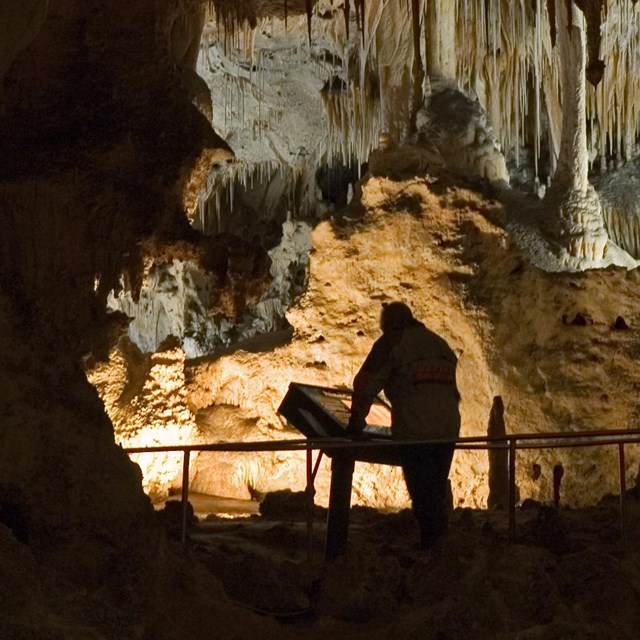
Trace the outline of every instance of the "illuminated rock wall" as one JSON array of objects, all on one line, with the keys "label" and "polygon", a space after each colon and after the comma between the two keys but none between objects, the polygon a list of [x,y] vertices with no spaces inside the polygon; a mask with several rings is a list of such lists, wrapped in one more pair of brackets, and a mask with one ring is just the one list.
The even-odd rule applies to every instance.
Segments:
[{"label": "illuminated rock wall", "polygon": [[[321,94],[328,125],[327,152],[340,155],[343,162],[367,159],[373,174],[393,177],[390,183],[368,182],[362,202],[368,219],[391,225],[388,233],[397,234],[392,222],[375,217],[383,211],[401,211],[428,217],[423,190],[393,184],[403,175],[440,175],[443,167],[504,185],[509,179],[497,139],[518,158],[520,144],[532,144],[536,172],[543,138],[548,137],[553,173],[560,154],[563,112],[559,106],[561,70],[575,81],[580,72],[569,55],[562,67],[555,20],[548,6],[518,8],[496,0],[481,6],[474,2],[457,3],[462,19],[453,27],[445,15],[432,15],[430,38],[447,43],[447,50],[428,49],[424,55],[434,74],[411,134],[410,98],[414,71],[410,16],[382,1],[369,4],[363,46],[354,23],[348,39],[340,3],[324,3],[310,24],[314,44],[305,63],[304,20],[290,17],[288,29],[278,18],[269,24],[225,21],[222,30],[208,29],[200,65],[214,92],[214,117],[245,157],[231,182],[209,181],[207,196],[193,213],[193,225],[212,234],[244,221],[250,209],[238,208],[233,189],[249,191],[251,176],[266,173],[263,206],[252,211],[261,228],[268,215],[277,220],[292,201],[277,184],[273,198],[267,197],[278,162],[286,166],[296,159],[296,133],[305,146],[319,114],[305,87],[315,73],[328,78]],[[580,373],[572,372],[553,386],[558,407],[522,390],[535,388],[547,365],[556,371],[574,367],[571,361],[549,365],[539,337],[514,348],[508,332],[502,344],[495,336],[520,322],[516,309],[527,310],[526,291],[509,286],[521,279],[494,272],[498,255],[518,275],[531,254],[533,264],[550,271],[619,264],[632,268],[636,263],[605,239],[597,196],[582,203],[575,225],[575,243],[554,256],[551,246],[564,234],[558,212],[549,203],[563,201],[562,186],[571,183],[571,171],[561,170],[559,186],[542,205],[515,194],[492,192],[505,206],[471,203],[471,209],[486,207],[494,230],[487,233],[487,218],[459,221],[460,209],[467,214],[466,196],[440,203],[451,226],[439,241],[450,248],[448,269],[388,256],[386,236],[365,241],[370,273],[345,283],[354,247],[336,258],[332,241],[320,241],[328,223],[315,229],[310,289],[288,314],[295,336],[291,346],[268,351],[278,341],[266,339],[259,357],[260,339],[248,350],[220,357],[214,353],[211,364],[185,365],[191,396],[188,434],[194,420],[198,439],[289,437],[275,411],[290,378],[326,384],[349,384],[369,345],[359,335],[352,344],[336,338],[341,350],[328,360],[326,334],[359,323],[369,300],[402,298],[447,331],[461,353],[461,375],[465,377],[465,358],[482,383],[463,389],[463,410],[466,432],[478,434],[486,428],[493,394],[505,396],[508,426],[519,432],[566,428],[568,422],[585,420],[585,428],[635,420],[626,400],[613,422],[600,407],[583,414],[581,394],[575,405],[565,387],[580,386]],[[287,458],[218,456],[197,461],[194,486],[204,491],[246,498],[249,487],[262,491],[302,484],[301,471]],[[585,169],[587,146],[595,153],[606,125],[603,104],[581,80],[576,131],[579,140],[581,190],[587,189]],[[396,506],[407,501],[399,474],[392,471],[367,469],[356,481],[356,499],[365,504]],[[456,497],[466,505],[486,503],[488,464],[485,454],[459,454],[455,484]],[[579,504],[613,488],[615,459],[605,454],[596,465],[596,476],[582,489],[577,473],[566,473],[567,499]],[[550,501],[550,471],[565,455],[544,452],[539,459],[543,478],[531,479],[532,457],[523,453],[519,474],[523,496]],[[558,293],[551,279],[537,318],[528,320],[546,337],[548,312],[563,328],[562,317],[584,313],[578,309],[561,309],[555,299],[567,288],[566,276],[558,276]],[[398,251],[413,255],[436,249],[427,233],[412,228],[406,245],[398,241]],[[316,297],[317,263],[331,263],[324,286],[337,293],[339,313],[331,310],[335,300]],[[178,335],[188,355],[206,355],[207,344],[196,353],[183,327],[174,327],[152,342],[136,339],[146,349],[156,347],[167,332]],[[590,324],[579,336],[553,333],[553,340],[588,349],[593,330]],[[292,114],[281,115],[287,98],[296,102],[309,121],[290,128]],[[594,215],[599,239],[596,254],[580,242]],[[614,33],[627,7],[614,6],[604,27]],[[616,133],[616,147],[628,149],[635,121],[627,120],[625,134]],[[614,96],[621,90],[615,76],[605,75],[603,95]],[[291,301],[280,286],[272,302],[280,315]],[[586,113],[600,122],[588,140],[580,123]],[[548,238],[522,231],[519,216],[535,227],[542,225]],[[517,380],[512,382],[501,352],[520,354],[512,366]],[[313,354],[303,351],[301,337],[313,325]],[[432,300],[421,277],[435,284],[447,292]],[[452,103],[467,114],[458,123],[446,119]],[[568,470],[590,464],[580,455],[568,454]],[[153,312],[142,321],[146,327],[165,326]],[[338,217],[357,218],[362,212],[358,203]],[[606,45],[612,58],[622,42],[610,37]],[[625,227],[612,212],[606,220],[612,230]],[[304,209],[312,193],[306,186],[306,199],[299,199],[293,215]],[[232,345],[246,335],[244,329],[234,338],[232,329],[223,343]],[[218,2],[220,15],[234,16],[233,6]],[[140,313],[127,306],[135,333]],[[583,30],[577,48],[586,66]],[[297,79],[294,93],[287,93],[288,75]],[[457,84],[477,93],[479,101],[455,88]],[[357,227],[347,232],[351,242],[365,231]],[[326,476],[320,478],[320,499],[326,499]],[[375,326],[378,309],[370,309],[366,320]],[[389,282],[382,287],[377,271],[389,272]],[[580,12],[574,12],[578,31],[585,28]],[[530,266],[531,278],[544,280],[542,272]],[[386,132],[380,148],[372,153],[381,132]],[[249,129],[239,126],[245,117],[254,124]],[[358,304],[344,308],[344,300],[359,300]],[[455,246],[464,256],[456,266]],[[282,51],[289,51],[293,61],[288,65]],[[166,479],[156,487],[165,490],[171,483]],[[449,63],[457,50],[458,67]],[[621,307],[631,304],[622,292]],[[482,282],[482,293],[469,286]],[[388,120],[391,112],[398,114],[398,122]],[[404,137],[414,146],[396,144]],[[560,167],[572,162],[568,152]],[[361,255],[353,269],[363,269]],[[237,431],[234,420],[245,426]]]},{"label": "illuminated rock wall", "polygon": [[[448,340],[459,356],[458,382],[462,396],[463,435],[486,435],[493,396],[504,397],[507,433],[637,427],[634,391],[636,385],[639,313],[634,293],[639,273],[622,269],[569,274],[549,274],[531,265],[526,252],[512,241],[505,226],[508,215],[501,204],[475,191],[454,186],[449,175],[399,179],[393,150],[378,157],[378,174],[362,184],[361,209],[346,210],[344,219],[321,223],[314,229],[308,290],[286,315],[295,332],[290,343],[279,345],[272,338],[205,363],[185,363],[186,395],[199,438],[207,441],[297,437],[276,413],[290,380],[325,385],[349,385],[378,332],[379,303],[399,299],[409,303],[418,317]],[[561,499],[572,505],[588,504],[617,489],[617,455],[614,449],[521,452],[518,457],[517,476],[521,497],[552,502],[552,468],[559,463],[566,468]],[[260,492],[287,487],[302,490],[304,467],[301,457],[213,454],[194,463],[195,485],[201,491],[247,499],[250,486]],[[399,470],[358,464],[354,486],[355,501],[362,504],[393,508],[408,504]],[[489,462],[487,452],[458,452],[451,477],[456,503],[469,506],[487,505]],[[629,447],[627,463],[628,483],[634,483],[639,461],[634,448]],[[318,478],[318,501],[327,502],[328,478],[326,465]],[[624,318],[631,330],[613,328],[618,315]],[[108,412],[115,417],[121,405],[107,403]],[[541,478],[534,478],[534,463],[541,466]],[[528,206],[524,195],[519,206]]]}]

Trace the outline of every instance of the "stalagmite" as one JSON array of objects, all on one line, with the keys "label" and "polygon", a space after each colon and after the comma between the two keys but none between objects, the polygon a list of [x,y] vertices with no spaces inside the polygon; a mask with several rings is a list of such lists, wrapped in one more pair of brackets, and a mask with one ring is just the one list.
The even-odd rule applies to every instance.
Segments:
[{"label": "stalagmite", "polygon": [[[489,460],[489,494],[487,502],[488,509],[505,509],[508,505],[509,486],[508,469],[508,454],[506,450],[495,449],[488,452]],[[504,406],[502,397],[495,396],[492,403],[487,432],[488,437],[498,438],[507,435],[504,417]]]},{"label": "stalagmite", "polygon": [[586,133],[586,41],[583,15],[570,0],[558,6],[558,45],[562,71],[563,120],[561,145],[557,168],[552,186],[545,199],[546,233],[568,253],[570,259],[585,260],[587,264],[596,262],[604,258],[608,237],[604,227],[599,199],[588,179],[588,157]]}]

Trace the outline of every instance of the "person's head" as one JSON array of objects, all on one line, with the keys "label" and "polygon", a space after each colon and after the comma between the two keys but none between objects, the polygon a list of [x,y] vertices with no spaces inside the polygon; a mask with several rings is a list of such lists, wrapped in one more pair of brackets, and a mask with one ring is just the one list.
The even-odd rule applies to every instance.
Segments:
[{"label": "person's head", "polygon": [[400,332],[408,328],[413,324],[414,320],[413,314],[408,306],[401,302],[393,302],[383,306],[380,319],[381,330],[385,334],[389,333]]}]

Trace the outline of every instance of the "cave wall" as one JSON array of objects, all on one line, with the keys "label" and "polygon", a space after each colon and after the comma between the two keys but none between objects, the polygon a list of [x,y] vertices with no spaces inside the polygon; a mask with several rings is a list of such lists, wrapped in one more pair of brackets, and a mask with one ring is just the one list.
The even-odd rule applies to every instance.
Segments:
[{"label": "cave wall", "polygon": [[[187,0],[125,2],[54,0],[46,4],[46,19],[29,3],[14,6],[3,26],[13,33],[29,33],[7,53],[3,49],[0,133],[0,283],[2,335],[0,342],[2,405],[0,420],[0,520],[52,562],[98,578],[117,554],[141,542],[150,523],[150,503],[142,491],[140,471],[114,442],[113,428],[94,389],[87,381],[80,363],[106,356],[110,339],[124,330],[125,322],[106,313],[106,295],[117,285],[123,272],[126,285],[135,295],[141,281],[143,240],[155,234],[158,242],[193,237],[184,212],[206,178],[210,165],[233,156],[225,142],[214,132],[181,75],[190,46],[177,46],[183,41],[198,43],[204,9],[200,3]],[[176,39],[176,21],[189,36]]]},{"label": "cave wall", "polygon": [[[407,301],[421,320],[448,340],[459,356],[458,382],[462,397],[462,436],[486,435],[494,396],[503,397],[507,433],[633,428],[639,424],[636,403],[639,314],[636,301],[637,271],[612,268],[584,273],[550,274],[535,266],[510,233],[506,206],[491,197],[492,189],[480,181],[461,188],[453,176],[434,167],[426,178],[417,178],[406,149],[377,153],[374,174],[364,179],[358,201],[339,218],[319,224],[313,231],[308,288],[286,313],[294,331],[290,343],[269,339],[215,358],[175,363],[185,382],[184,395],[190,423],[200,441],[282,439],[300,436],[276,412],[291,380],[313,384],[348,386],[378,333],[379,303],[399,299]],[[532,498],[548,504],[553,501],[553,467],[563,464],[562,502],[568,505],[588,505],[617,490],[617,452],[614,447],[519,452],[516,473],[521,499]],[[213,454],[195,460],[192,479],[196,490],[247,500],[252,492],[304,487],[304,464],[299,455]],[[375,507],[399,508],[408,504],[400,471],[389,467],[358,465],[354,483],[354,502]],[[490,462],[486,452],[457,452],[451,477],[456,504],[484,508],[488,501]],[[133,397],[100,391],[114,420],[124,411],[141,416],[154,400],[143,393]],[[634,485],[640,460],[636,446],[627,447],[627,484]],[[317,501],[326,503],[328,495],[328,465],[323,465],[317,480]],[[155,487],[165,492],[179,484],[178,468],[175,477]],[[123,346],[113,350],[112,358],[123,358]],[[523,195],[517,206],[525,206],[529,200]]]},{"label": "cave wall", "polygon": [[[52,362],[59,372],[72,371],[81,357],[90,365],[104,356],[124,325],[117,317],[107,315],[105,303],[109,292],[123,285],[135,303],[144,271],[145,239],[154,236],[157,242],[193,241],[198,235],[188,226],[185,209],[193,213],[207,182],[211,165],[229,160],[233,153],[207,122],[210,112],[203,86],[191,73],[195,64],[195,44],[204,19],[202,5],[194,0],[114,2],[59,0],[47,3],[45,19],[40,5],[28,4],[8,20],[22,36],[3,55],[0,137],[3,153],[0,159],[0,214],[4,233],[0,254],[0,285],[6,302],[5,322],[9,328],[3,347],[7,378],[12,376],[14,353],[37,353],[20,359],[20,364],[46,398],[58,390],[41,372],[40,361]],[[376,310],[367,312],[366,320],[358,314],[368,300],[401,297],[425,283],[406,282],[404,272],[423,267],[409,259],[398,271],[389,270],[391,281],[378,286],[369,274],[353,276],[361,281],[343,285],[348,297],[316,299],[313,288],[293,310],[289,319],[302,337],[305,325],[341,330],[349,325],[335,316],[331,320],[313,317],[332,304],[355,324],[365,320],[364,340],[331,345],[320,329],[313,329],[301,354],[277,353],[287,362],[299,357],[311,364],[302,371],[315,381],[350,384],[355,366],[374,337]],[[283,382],[278,382],[268,401],[252,399],[253,377],[261,379],[262,364],[224,384],[215,381],[227,359],[193,372],[194,377],[210,376],[204,388],[194,387],[190,410],[201,411],[216,404],[247,405],[257,423],[278,431],[282,426],[274,412]],[[114,479],[121,478],[130,504],[123,512],[123,526],[147,512],[135,471],[105,434],[105,417],[89,384],[71,372],[80,394],[97,412],[87,417],[86,446],[94,446],[98,460],[115,456]],[[468,426],[484,424],[494,389],[504,393],[501,384],[491,382],[497,368],[483,344],[492,323],[504,322],[484,310],[473,315],[479,326],[469,330],[476,371],[484,371],[483,391],[474,391],[464,409]],[[46,511],[44,497],[30,507],[28,496],[41,485],[38,475],[22,474],[10,466],[12,477],[23,477],[18,486],[3,491],[23,496],[6,511],[24,511],[36,524]],[[54,464],[45,457],[35,464],[43,478],[62,471],[63,479],[73,464]],[[392,256],[386,239],[376,239],[370,252],[379,263]],[[102,481],[89,475],[84,480],[103,500],[113,500]],[[461,327],[453,331],[440,316],[437,325],[462,351]],[[34,440],[48,440],[46,421],[33,418]],[[284,381],[300,369],[270,363]],[[20,408],[32,401],[17,391],[7,406]],[[60,499],[62,485],[51,484],[44,493],[48,500]],[[248,21],[253,22],[276,6],[262,2]],[[464,291],[446,302],[450,308],[464,310]],[[2,423],[3,438],[13,438],[15,424],[6,418]],[[6,464],[28,464],[5,446]],[[411,195],[402,209],[411,212],[422,207]],[[342,261],[340,272],[326,276],[327,283],[349,274]],[[217,2],[220,16],[233,15],[229,3]],[[475,258],[452,278],[463,282]],[[316,249],[323,244],[326,223],[316,232]],[[533,370],[518,385],[535,388]],[[427,298],[420,298],[415,310],[427,314]],[[553,424],[560,424],[558,409],[550,409]],[[485,462],[477,459],[477,475],[485,474]],[[307,8],[292,2],[291,11],[301,13]],[[334,369],[327,363],[340,348]],[[47,531],[47,525],[33,525],[33,531]],[[482,491],[469,502],[483,502]],[[301,318],[300,309],[309,309],[309,318]],[[327,243],[327,263],[331,264],[331,246]],[[78,514],[78,504],[70,502],[70,511]],[[392,233],[414,233],[400,228]],[[470,228],[459,229],[466,238]]]}]

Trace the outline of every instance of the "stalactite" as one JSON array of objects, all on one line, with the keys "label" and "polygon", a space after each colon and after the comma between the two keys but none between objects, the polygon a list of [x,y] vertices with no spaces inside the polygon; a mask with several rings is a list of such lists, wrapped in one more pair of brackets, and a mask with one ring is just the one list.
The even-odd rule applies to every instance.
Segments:
[{"label": "stalactite", "polygon": [[[456,66],[457,57],[456,52],[457,45],[456,40],[456,20],[455,13],[447,9],[447,3],[442,0],[430,0],[426,3],[425,20],[425,44],[427,73],[431,79],[445,79],[452,80],[456,78],[457,71]],[[463,24],[466,19],[466,14],[463,14]],[[458,7],[458,12],[462,11]]]},{"label": "stalactite", "polygon": [[377,146],[380,132],[379,108],[376,100],[372,100],[363,89],[352,83],[347,90],[333,90],[329,88],[324,89],[321,93],[327,119],[328,132],[325,153],[329,159],[339,156],[342,164],[346,165],[350,163],[351,157],[355,158],[359,165],[366,161],[371,150]]},{"label": "stalactite", "polygon": [[[375,126],[364,125],[360,118],[378,111],[377,87],[370,86],[370,78],[378,78],[384,102],[402,72],[411,77],[412,92],[407,97],[409,111],[414,110],[421,98],[421,72],[457,81],[462,88],[477,93],[489,116],[491,124],[506,154],[513,152],[519,161],[520,146],[532,146],[537,164],[542,147],[541,137],[548,135],[552,170],[559,150],[563,98],[560,94],[560,65],[557,47],[556,13],[567,0],[477,0],[413,0],[400,3],[402,12],[410,12],[413,27],[407,34],[391,33],[398,25],[383,14],[384,7],[398,2],[350,0],[342,4],[346,30],[350,27],[350,9],[355,8],[357,25],[361,32],[359,71],[357,77],[347,78],[348,96],[323,95],[324,105],[331,105],[327,114],[329,133],[328,149],[350,158],[350,149],[357,149],[366,156],[369,145],[374,145],[381,120],[379,112],[374,118]],[[634,71],[640,67],[640,5],[630,0],[578,0],[576,4],[584,12],[587,22],[589,57],[588,78],[597,89],[589,85],[586,116],[591,124],[590,146],[600,154],[600,166],[606,166],[603,149],[624,161],[634,156],[640,121],[640,75]],[[223,29],[231,33],[243,24],[240,4],[229,0],[211,0]],[[385,42],[398,42],[409,70],[400,71],[399,58],[392,72],[378,69],[378,57]],[[441,31],[448,35],[445,42],[438,43],[432,32],[434,14],[443,9],[448,17],[453,16],[451,34],[448,25]],[[233,98],[231,86],[225,102],[230,115],[232,106],[243,104],[244,88]],[[305,0],[307,31],[310,40],[313,1]],[[284,0],[285,19],[293,9],[291,1]],[[257,139],[262,135],[263,125],[259,121],[254,128]],[[268,120],[269,113],[260,105],[260,119]],[[426,48],[426,66],[421,59],[421,46]],[[442,46],[450,48],[454,53],[449,60]],[[345,127],[350,131],[337,133],[339,127]],[[367,131],[358,134],[357,128],[363,126]],[[260,71],[260,82],[264,83],[264,73]],[[400,44],[399,39],[409,37],[408,41]]]},{"label": "stalactite", "polygon": [[557,36],[556,17],[556,0],[547,0],[547,9],[550,32],[551,45],[555,48]]},{"label": "stalactite", "polygon": [[421,40],[420,36],[421,32],[420,18],[421,0],[411,0],[412,18],[413,52],[412,79],[412,103],[411,108],[410,131],[411,134],[415,133],[416,127],[415,121],[418,110],[421,106],[423,101],[423,96],[422,87],[424,80],[424,69],[421,54]]},{"label": "stalactite", "polygon": [[602,79],[605,65],[604,60],[599,59],[601,37],[602,15],[604,8],[605,0],[575,0],[576,4],[583,12],[585,16],[587,27],[587,38],[588,64],[586,70],[587,79],[593,86],[597,86]]},{"label": "stalactite", "polygon": [[309,45],[311,45],[312,19],[312,13],[313,7],[312,0],[305,0],[305,7],[307,20],[308,38]]},{"label": "stalactite", "polygon": [[[215,235],[227,231],[236,212],[243,207],[242,192],[250,191],[257,187],[268,185],[279,172],[279,181],[285,184],[280,201],[286,200],[288,210],[292,211],[294,217],[310,215],[314,194],[307,184],[301,184],[308,168],[302,162],[291,165],[285,165],[280,160],[268,160],[260,162],[237,161],[222,171],[214,170],[210,174],[206,191],[200,197],[197,213],[194,217],[194,226],[206,235]],[[284,170],[285,166],[290,170],[290,174],[285,175]]]},{"label": "stalactite", "polygon": [[580,69],[585,65],[585,52],[583,31],[576,23],[579,19],[574,12],[573,8],[570,4],[563,19],[567,26],[567,35],[561,34],[563,48],[560,49],[563,78],[562,88],[564,101],[563,108],[563,133],[557,174],[556,179],[580,191],[584,191],[588,183],[586,132],[586,91]]},{"label": "stalactite", "polygon": [[[530,127],[526,111],[528,100],[521,97],[538,90],[535,84],[530,86],[527,78],[537,75],[542,78],[540,107],[546,111],[549,132],[556,150],[562,111],[552,106],[558,100],[560,67],[557,49],[554,45],[557,37],[555,0],[544,2],[510,2],[505,0],[457,0],[457,10],[462,19],[457,20],[457,42],[464,44],[459,47],[458,78],[462,86],[476,91],[489,112],[492,124],[507,153],[512,150],[518,155],[517,140],[539,147],[537,138],[545,132]],[[599,57],[606,62],[607,68],[598,87],[601,98],[588,101],[587,116],[593,120],[599,138],[610,138],[615,148],[621,148],[623,159],[628,159],[635,151],[639,125],[637,101],[640,96],[640,76],[634,71],[640,64],[638,51],[640,38],[640,8],[627,0],[617,0],[604,6]],[[506,17],[506,25],[499,33],[492,25],[496,23],[498,4]],[[495,34],[500,35],[497,44],[501,54],[494,56],[495,48],[493,39]],[[535,27],[537,5],[541,4],[539,25]],[[596,91],[590,86],[587,91]]]},{"label": "stalactite", "polygon": [[491,0],[484,0],[483,13],[483,21],[485,32],[485,40],[488,44],[489,40],[489,31],[490,27],[489,20],[491,4]]},{"label": "stalactite", "polygon": [[412,18],[412,29],[414,53],[414,66],[422,72],[424,71],[422,62],[421,53],[420,32],[421,34],[420,17],[420,0],[411,0]]},{"label": "stalactite", "polygon": [[348,43],[349,37],[349,33],[350,11],[350,0],[344,0],[344,4],[343,9],[345,23],[346,39]]},{"label": "stalactite", "polygon": [[541,128],[540,124],[541,108],[541,79],[542,37],[541,33],[542,29],[541,24],[542,20],[541,15],[541,2],[536,2],[535,30],[534,49],[534,99],[535,103],[534,124],[534,162],[535,176],[538,177],[538,162],[540,154],[540,146]]}]

